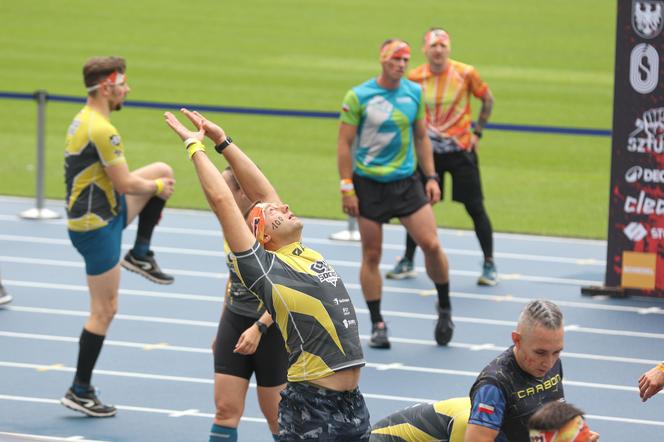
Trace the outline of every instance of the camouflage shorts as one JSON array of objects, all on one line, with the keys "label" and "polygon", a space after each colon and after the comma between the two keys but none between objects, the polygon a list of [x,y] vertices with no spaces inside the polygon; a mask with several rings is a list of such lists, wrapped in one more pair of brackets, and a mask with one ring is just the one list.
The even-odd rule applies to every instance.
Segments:
[{"label": "camouflage shorts", "polygon": [[363,397],[358,388],[348,392],[339,392],[322,388],[303,382],[289,382],[286,387],[281,393],[281,400],[279,406],[279,435],[278,440],[283,442],[292,441],[312,440],[325,442],[334,441],[368,441],[370,433],[370,422],[369,413]]}]

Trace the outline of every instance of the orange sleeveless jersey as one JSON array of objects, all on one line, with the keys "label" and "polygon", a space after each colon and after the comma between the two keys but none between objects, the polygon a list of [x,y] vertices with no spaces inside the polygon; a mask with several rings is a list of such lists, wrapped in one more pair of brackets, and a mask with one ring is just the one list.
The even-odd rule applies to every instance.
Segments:
[{"label": "orange sleeveless jersey", "polygon": [[413,81],[419,83],[422,87],[426,113],[426,121],[429,128],[438,132],[442,137],[453,137],[461,149],[467,150],[470,146],[471,134],[470,130],[472,119],[470,101],[471,94],[480,99],[488,92],[488,85],[482,80],[474,67],[454,60],[449,59],[448,64],[443,72],[439,74],[432,73],[428,64],[421,65],[410,72],[408,78]]}]

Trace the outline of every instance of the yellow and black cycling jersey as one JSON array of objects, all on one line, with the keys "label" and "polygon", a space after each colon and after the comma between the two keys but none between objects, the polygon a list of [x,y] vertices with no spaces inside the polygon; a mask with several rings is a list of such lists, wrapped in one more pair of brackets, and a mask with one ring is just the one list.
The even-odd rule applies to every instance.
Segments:
[{"label": "yellow and black cycling jersey", "polygon": [[466,397],[460,397],[432,403],[422,403],[400,410],[381,420],[374,425],[371,433],[370,442],[463,442],[470,412],[470,399]]},{"label": "yellow and black cycling jersey", "polygon": [[105,167],[126,162],[122,140],[115,128],[106,117],[86,105],[75,117],[68,130],[66,139],[65,156],[66,207],[68,219],[68,228],[73,231],[90,231],[106,226],[109,220],[118,215],[121,209],[119,195],[105,171]]},{"label": "yellow and black cycling jersey", "polygon": [[249,251],[228,255],[231,270],[249,290],[262,300],[283,336],[289,356],[288,381],[297,382],[324,378],[346,368],[363,366],[365,362],[360,342],[356,314],[347,290],[336,272],[318,252],[303,246],[298,242],[287,245],[274,252],[265,250],[257,241]]}]

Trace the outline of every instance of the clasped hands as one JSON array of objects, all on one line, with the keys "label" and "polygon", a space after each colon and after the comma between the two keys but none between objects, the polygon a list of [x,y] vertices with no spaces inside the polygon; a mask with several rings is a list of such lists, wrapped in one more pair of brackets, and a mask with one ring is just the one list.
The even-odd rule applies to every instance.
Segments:
[{"label": "clasped hands", "polygon": [[190,111],[185,108],[181,108],[180,112],[184,114],[194,125],[199,130],[195,131],[190,130],[179,121],[176,116],[169,112],[164,113],[166,123],[183,141],[192,138],[202,142],[205,136],[211,139],[216,145],[222,142],[226,139],[226,135],[223,129],[219,126],[206,118],[200,113],[196,111]]}]

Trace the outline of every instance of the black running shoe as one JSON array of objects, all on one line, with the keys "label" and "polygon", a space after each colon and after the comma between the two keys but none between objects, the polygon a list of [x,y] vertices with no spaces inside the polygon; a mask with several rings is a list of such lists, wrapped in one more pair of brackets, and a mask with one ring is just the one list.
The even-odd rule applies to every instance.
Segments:
[{"label": "black running shoe", "polygon": [[452,320],[451,313],[450,309],[441,309],[437,303],[436,307],[438,312],[438,319],[435,328],[434,333],[435,339],[438,345],[442,346],[446,346],[451,340],[453,335],[454,329],[454,324]]},{"label": "black running shoe", "polygon": [[87,392],[78,395],[74,393],[73,387],[70,387],[63,398],[61,399],[61,403],[68,408],[85,414],[92,417],[114,417],[117,411],[115,406],[105,405],[99,400],[93,387],[90,387]]},{"label": "black running shoe", "polygon": [[369,341],[369,345],[371,348],[384,349],[390,349],[391,345],[388,338],[387,332],[387,328],[384,322],[372,324],[372,333]]},{"label": "black running shoe", "polygon": [[172,284],[174,280],[173,276],[163,273],[156,262],[153,251],[148,251],[144,258],[139,258],[135,256],[131,250],[125,255],[125,256],[121,263],[122,267],[128,270],[139,274],[145,277],[151,281],[160,284]]}]

